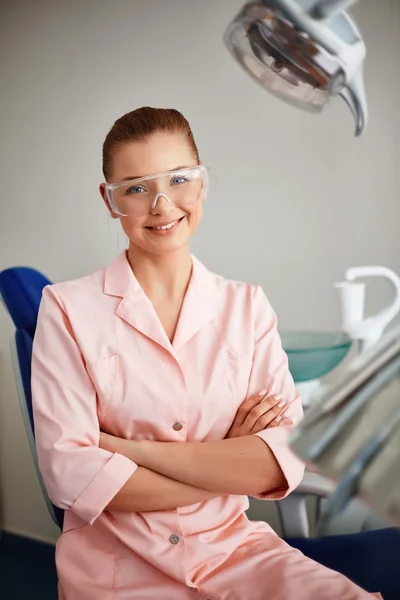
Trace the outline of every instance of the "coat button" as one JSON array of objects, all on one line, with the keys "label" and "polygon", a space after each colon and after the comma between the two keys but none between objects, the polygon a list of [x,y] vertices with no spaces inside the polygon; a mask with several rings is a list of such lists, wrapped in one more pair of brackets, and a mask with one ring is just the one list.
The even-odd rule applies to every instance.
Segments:
[{"label": "coat button", "polygon": [[180,540],[178,536],[174,534],[172,535],[171,535],[169,539],[170,543],[174,545],[178,544]]},{"label": "coat button", "polygon": [[182,424],[177,422],[173,425],[173,429],[176,431],[181,431],[183,427],[183,425]]}]

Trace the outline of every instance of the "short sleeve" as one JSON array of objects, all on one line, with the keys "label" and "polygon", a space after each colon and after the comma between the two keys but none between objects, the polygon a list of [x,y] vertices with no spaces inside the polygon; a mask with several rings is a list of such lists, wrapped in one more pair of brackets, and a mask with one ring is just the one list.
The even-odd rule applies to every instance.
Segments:
[{"label": "short sleeve", "polygon": [[85,363],[63,305],[52,286],[46,286],[43,291],[33,348],[31,384],[36,443],[40,468],[49,497],[56,506],[74,511],[80,518],[92,524],[136,470],[137,465],[124,456],[106,451],[98,447],[100,431],[97,413],[95,388],[86,370]]},{"label": "short sleeve", "polygon": [[[248,392],[249,397],[262,389],[267,389],[269,393],[274,395],[281,394],[288,403],[289,407],[284,417],[293,419],[295,425],[301,420],[303,413],[301,399],[289,370],[287,356],[283,349],[277,326],[277,317],[261,287],[255,287],[253,298],[255,337],[255,346]],[[272,451],[287,481],[287,487],[259,495],[259,499],[277,500],[285,497],[297,487],[303,479],[305,467],[303,462],[298,459],[287,445],[291,427],[281,426],[268,428],[256,434],[267,444]]]}]

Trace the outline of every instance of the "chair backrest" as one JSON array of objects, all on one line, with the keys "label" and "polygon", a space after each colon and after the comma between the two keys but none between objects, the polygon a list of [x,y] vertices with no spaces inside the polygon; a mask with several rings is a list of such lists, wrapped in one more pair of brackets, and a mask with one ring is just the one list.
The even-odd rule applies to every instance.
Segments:
[{"label": "chair backrest", "polygon": [[52,282],[39,272],[29,267],[14,267],[0,271],[0,294],[13,321],[16,329],[22,329],[28,331],[33,338],[36,327],[39,306],[41,299],[43,288]]},{"label": "chair backrest", "polygon": [[0,272],[0,295],[16,327],[15,339],[12,348],[12,355],[14,371],[20,406],[36,470],[50,514],[54,522],[62,529],[63,519],[63,511],[52,504],[48,497],[39,468],[35,440],[31,387],[31,368],[33,340],[36,327],[37,319],[43,288],[51,282],[39,272],[27,267],[16,267]]}]

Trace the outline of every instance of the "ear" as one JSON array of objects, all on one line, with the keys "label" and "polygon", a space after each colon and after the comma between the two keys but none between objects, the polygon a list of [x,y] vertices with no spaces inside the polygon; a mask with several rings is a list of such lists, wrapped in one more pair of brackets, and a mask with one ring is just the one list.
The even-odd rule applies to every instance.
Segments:
[{"label": "ear", "polygon": [[107,195],[106,188],[104,183],[99,184],[99,190],[105,204],[110,214],[111,218],[115,219],[119,219],[119,215],[114,212],[113,211],[110,205]]}]

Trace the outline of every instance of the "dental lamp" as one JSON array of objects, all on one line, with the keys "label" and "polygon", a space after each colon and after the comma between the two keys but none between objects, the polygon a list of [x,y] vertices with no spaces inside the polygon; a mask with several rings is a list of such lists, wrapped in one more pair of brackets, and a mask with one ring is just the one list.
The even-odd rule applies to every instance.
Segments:
[{"label": "dental lamp", "polygon": [[[388,333],[352,361],[342,372],[336,384],[325,386],[304,418],[291,434],[289,444],[294,453],[306,463],[310,470],[320,473],[337,484],[329,500],[324,519],[328,520],[340,512],[353,497],[358,497],[388,520],[388,524],[400,526],[400,328]],[[363,79],[363,66],[366,50],[361,34],[354,21],[345,10],[357,0],[259,0],[247,3],[233,20],[225,32],[224,41],[231,54],[255,81],[275,96],[295,106],[316,113],[322,111],[332,97],[341,96],[352,111],[356,123],[355,132],[358,137],[364,131],[368,120],[368,111]]]},{"label": "dental lamp", "polygon": [[225,32],[224,42],[231,54],[255,81],[278,98],[311,112],[321,112],[331,97],[339,96],[343,98],[353,113],[356,125],[356,136],[360,135],[366,127],[368,119],[368,110],[363,78],[363,66],[366,50],[361,34],[354,21],[344,9],[357,0],[259,0],[247,3],[233,20]]}]

